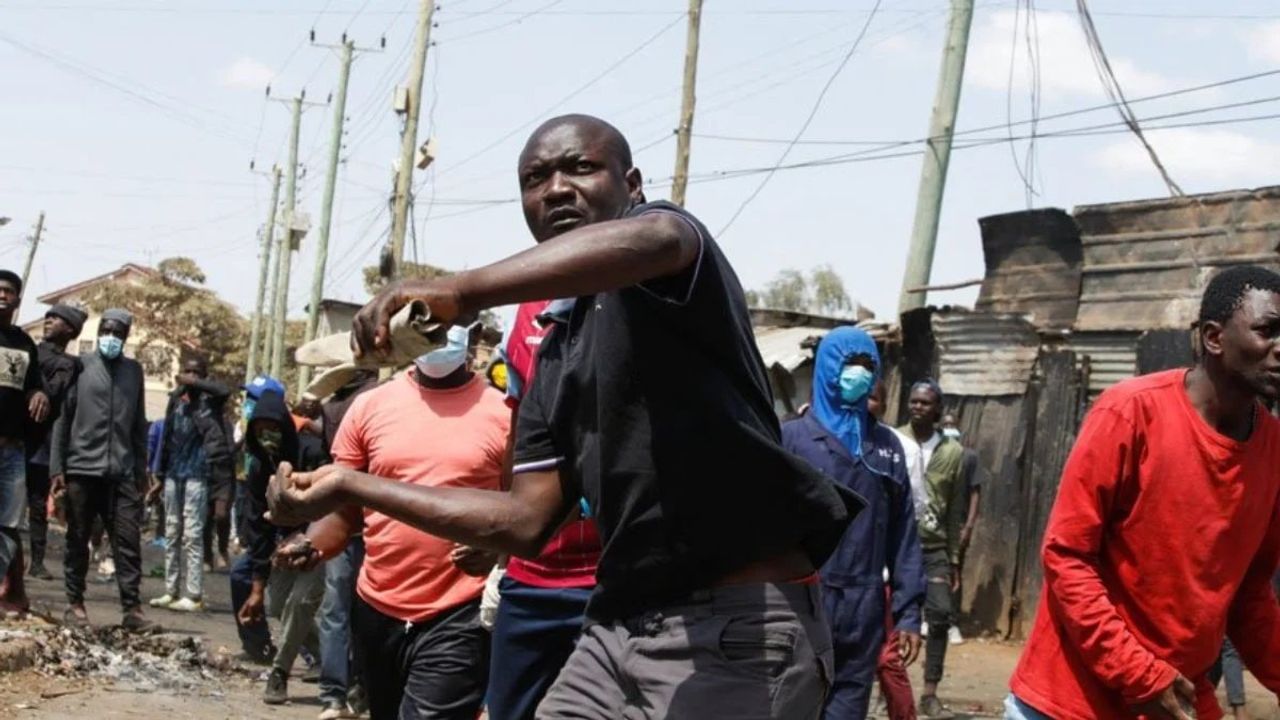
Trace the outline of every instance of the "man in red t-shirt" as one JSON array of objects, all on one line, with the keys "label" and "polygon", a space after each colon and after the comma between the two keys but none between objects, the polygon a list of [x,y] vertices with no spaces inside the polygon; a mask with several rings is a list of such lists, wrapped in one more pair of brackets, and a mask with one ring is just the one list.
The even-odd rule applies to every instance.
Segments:
[{"label": "man in red t-shirt", "polygon": [[1240,266],[1221,271],[1207,286],[1200,310],[1199,360],[1194,368],[1166,371],[1123,382],[1104,393],[1090,410],[1065,468],[1043,544],[1045,585],[1031,634],[1011,682],[1013,694],[1006,700],[1006,718],[1079,720],[1141,717],[1180,720],[1215,720],[1223,716],[1206,675],[1217,658],[1225,632],[1254,676],[1271,691],[1280,693],[1280,609],[1270,581],[1280,562],[1280,487],[1280,424],[1258,401],[1280,399],[1280,275],[1260,267]]},{"label": "man in red t-shirt", "polygon": [[[585,610],[595,584],[595,571],[601,548],[595,523],[582,514],[568,521],[533,561],[510,557],[499,589],[501,597],[493,627],[491,663],[486,703],[491,720],[531,720],[538,705],[573,650],[583,625]],[[540,342],[553,325],[540,319],[551,304],[545,301],[520,304],[504,345],[509,403],[515,410],[522,391],[533,379]]]}]

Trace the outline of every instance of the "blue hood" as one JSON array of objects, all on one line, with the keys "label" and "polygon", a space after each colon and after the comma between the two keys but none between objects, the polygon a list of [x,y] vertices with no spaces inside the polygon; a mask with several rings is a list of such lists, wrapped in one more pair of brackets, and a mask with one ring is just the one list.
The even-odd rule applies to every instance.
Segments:
[{"label": "blue hood", "polygon": [[815,419],[847,448],[853,456],[859,458],[865,429],[868,425],[867,397],[863,398],[851,407],[841,399],[839,383],[840,374],[847,363],[856,356],[865,354],[873,360],[875,378],[878,383],[881,376],[880,358],[874,340],[863,330],[848,325],[833,330],[822,339],[816,351],[811,404]]}]

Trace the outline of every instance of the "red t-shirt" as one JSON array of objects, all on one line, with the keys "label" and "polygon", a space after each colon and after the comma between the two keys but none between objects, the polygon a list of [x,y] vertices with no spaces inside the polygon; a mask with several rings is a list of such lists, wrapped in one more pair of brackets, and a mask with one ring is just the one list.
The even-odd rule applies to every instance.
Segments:
[{"label": "red t-shirt", "polygon": [[[499,491],[505,459],[511,414],[500,394],[479,377],[456,389],[428,390],[420,385],[410,370],[356,398],[339,428],[332,450],[335,463],[397,481],[432,487],[460,487]],[[450,560],[455,544],[387,516],[366,508],[364,512],[365,557],[356,584],[360,597],[379,612],[402,621],[421,622],[447,610],[480,597],[485,579],[466,575]]]},{"label": "red t-shirt", "polygon": [[1270,581],[1280,559],[1280,422],[1258,407],[1254,429],[1247,442],[1234,441],[1211,428],[1192,406],[1184,386],[1185,370],[1173,370],[1125,381],[1103,394],[1087,417],[1067,463],[1046,530],[1043,551],[1045,583],[1035,623],[1011,682],[1012,691],[1029,706],[1060,720],[1136,717],[1129,706],[1154,697],[1180,673],[1197,684],[1196,712],[1201,720],[1223,717],[1205,675],[1219,655],[1225,631],[1256,678],[1273,692],[1280,692],[1280,610]]},{"label": "red t-shirt", "polygon": [[[513,580],[536,587],[549,588],[594,587],[595,573],[601,551],[601,542],[595,522],[581,517],[569,522],[551,539],[538,557],[532,561],[511,557],[505,574]],[[539,323],[537,319],[547,307],[548,301],[520,304],[504,347],[508,367],[509,401],[513,406],[517,403],[521,392],[533,378],[539,344],[550,328]]]}]

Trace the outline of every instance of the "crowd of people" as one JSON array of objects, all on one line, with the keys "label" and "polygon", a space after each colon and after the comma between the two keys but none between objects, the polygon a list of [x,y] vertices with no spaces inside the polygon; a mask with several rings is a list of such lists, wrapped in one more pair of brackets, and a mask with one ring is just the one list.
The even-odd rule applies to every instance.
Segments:
[{"label": "crowd of people", "polygon": [[[5,611],[25,610],[22,514],[30,505],[30,577],[46,579],[47,504],[66,515],[66,623],[89,624],[83,595],[96,522],[111,551],[126,629],[151,630],[140,593],[143,508],[154,503],[164,543],[164,593],[146,604],[177,613],[203,611],[208,569],[228,565],[236,626],[247,657],[270,666],[262,701],[284,704],[299,655],[316,669],[324,718],[538,718],[866,718],[877,680],[889,718],[948,717],[939,695],[949,645],[958,640],[960,572],[977,520],[985,473],[936,381],[910,386],[903,427],[884,425],[884,369],[875,341],[856,326],[833,329],[816,346],[811,404],[780,422],[737,277],[704,224],[681,206],[647,201],[625,137],[599,118],[568,114],[539,126],[518,158],[518,179],[533,246],[509,259],[445,278],[393,282],[358,313],[352,335],[362,360],[394,355],[389,320],[404,305],[420,299],[449,330],[445,343],[385,380],[366,370],[330,396],[292,404],[280,380],[260,375],[237,392],[211,379],[203,357],[183,358],[163,419],[147,426],[141,366],[121,353],[134,319],[121,308],[102,312],[94,350],[75,358],[65,351],[87,320],[81,309],[53,306],[39,347],[12,323],[23,292],[19,276],[0,270],[0,570]],[[1220,272],[1209,285],[1200,314],[1197,366],[1120,383],[1094,404],[1064,472],[1044,544],[1046,588],[1005,708],[1008,718],[1219,718],[1211,680],[1226,637],[1231,704],[1241,659],[1270,690],[1280,690],[1280,611],[1269,581],[1280,562],[1280,480],[1274,473],[1280,426],[1259,402],[1280,399],[1280,275],[1244,266]],[[519,305],[495,367],[474,363],[477,312],[507,303]],[[923,654],[924,683],[917,703],[905,670]],[[231,562],[228,535],[244,550]]]}]

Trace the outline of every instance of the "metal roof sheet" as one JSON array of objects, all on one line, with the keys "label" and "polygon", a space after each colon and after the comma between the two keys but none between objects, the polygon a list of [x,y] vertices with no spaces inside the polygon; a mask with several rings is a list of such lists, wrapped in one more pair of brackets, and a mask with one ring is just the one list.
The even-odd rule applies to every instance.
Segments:
[{"label": "metal roof sheet", "polygon": [[973,312],[939,312],[932,316],[931,323],[936,344],[939,370],[938,381],[946,394],[970,396],[1023,395],[1032,374],[1039,349],[1039,339],[1034,327],[1025,315]]},{"label": "metal roof sheet", "polygon": [[984,217],[979,220],[981,231],[986,272],[975,307],[979,311],[1026,314],[1037,328],[1066,329],[1071,327],[1076,318],[1080,292],[1082,253],[1079,229],[1071,216],[1060,209],[1047,208]]},{"label": "metal roof sheet", "polygon": [[792,373],[804,363],[812,359],[812,352],[802,347],[802,343],[811,338],[821,338],[831,329],[803,326],[796,327],[755,327],[756,344],[767,368],[777,365]]},{"label": "metal roof sheet", "polygon": [[1075,328],[1079,331],[1145,330],[1189,327],[1194,320],[1205,285],[1217,267],[1248,263],[1280,268],[1280,186],[1165,199],[1077,207],[1073,214],[1082,234],[1083,260],[1080,303]]},{"label": "metal roof sheet", "polygon": [[1083,332],[1072,334],[1068,345],[1076,352],[1078,361],[1082,364],[1087,355],[1091,369],[1088,380],[1090,400],[1094,399],[1105,390],[1118,382],[1135,376],[1137,372],[1137,343],[1139,332]]}]

